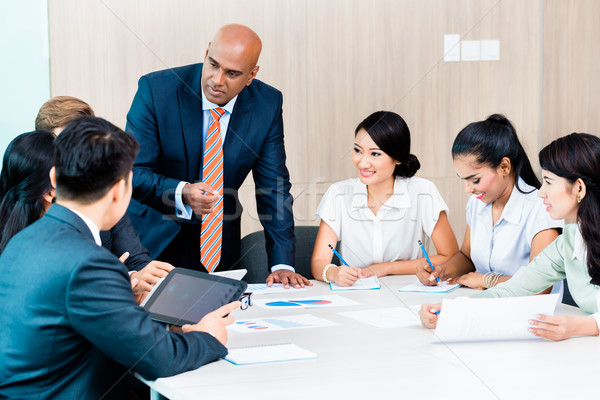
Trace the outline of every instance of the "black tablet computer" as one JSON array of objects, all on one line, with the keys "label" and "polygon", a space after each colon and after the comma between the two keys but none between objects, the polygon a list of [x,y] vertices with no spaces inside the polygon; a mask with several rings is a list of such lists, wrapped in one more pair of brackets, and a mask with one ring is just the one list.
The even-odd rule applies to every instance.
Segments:
[{"label": "black tablet computer", "polygon": [[147,300],[143,306],[145,310],[149,312],[154,320],[174,325],[195,324],[201,320],[203,316],[226,304],[239,299],[248,286],[245,282],[188,269],[174,268],[149,295]]}]

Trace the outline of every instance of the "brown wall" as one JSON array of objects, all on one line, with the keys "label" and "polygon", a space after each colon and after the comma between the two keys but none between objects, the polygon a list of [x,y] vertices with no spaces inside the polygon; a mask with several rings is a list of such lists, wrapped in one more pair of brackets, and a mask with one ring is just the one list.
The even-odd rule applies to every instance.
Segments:
[{"label": "brown wall", "polygon": [[[98,114],[124,127],[126,115],[137,86],[137,79],[146,72],[202,61],[208,42],[218,27],[235,21],[252,27],[263,39],[259,78],[284,92],[284,115],[288,164],[296,200],[294,209],[297,225],[317,224],[314,212],[324,191],[332,182],[355,176],[350,156],[355,125],[371,112],[384,109],[399,112],[409,124],[413,139],[412,152],[418,156],[423,167],[417,174],[435,182],[450,207],[450,220],[460,243],[465,229],[464,207],[468,198],[452,167],[450,147],[457,132],[468,123],[498,112],[512,119],[535,166],[540,146],[571,131],[600,132],[599,99],[600,80],[599,73],[600,3],[596,0],[370,0],[248,0],[214,1],[182,0],[177,2],[162,0],[109,1],[53,0],[49,2],[52,95],[72,94],[89,102]],[[465,40],[500,39],[500,61],[443,63],[443,34],[458,33]],[[255,210],[251,180],[246,181],[239,194],[244,205],[243,233],[260,229]]]}]

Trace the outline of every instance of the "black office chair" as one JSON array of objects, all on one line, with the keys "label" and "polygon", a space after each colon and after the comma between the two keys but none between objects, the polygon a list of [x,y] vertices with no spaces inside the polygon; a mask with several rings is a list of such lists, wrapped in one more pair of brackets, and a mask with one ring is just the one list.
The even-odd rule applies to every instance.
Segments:
[{"label": "black office chair", "polygon": [[[246,268],[248,272],[243,280],[249,283],[264,283],[269,273],[267,264],[268,260],[265,248],[265,241],[264,232],[263,230],[246,235],[241,241],[241,257],[236,267],[239,268]],[[294,264],[295,271],[308,279],[313,279],[310,267],[313,248],[319,227],[317,226],[295,226],[294,231],[296,238],[295,265]],[[334,256],[333,263],[339,264],[338,258]]]},{"label": "black office chair", "polygon": [[571,295],[566,279],[563,280],[564,289],[562,303],[573,306],[578,307]]}]

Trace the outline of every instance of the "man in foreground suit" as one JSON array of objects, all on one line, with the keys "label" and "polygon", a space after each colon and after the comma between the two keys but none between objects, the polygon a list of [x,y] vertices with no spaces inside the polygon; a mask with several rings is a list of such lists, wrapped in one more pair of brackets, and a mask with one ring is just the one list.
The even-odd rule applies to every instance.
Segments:
[{"label": "man in foreground suit", "polygon": [[280,282],[300,287],[311,283],[293,270],[295,242],[289,176],[285,163],[282,112],[282,96],[279,91],[255,79],[258,69],[257,63],[262,44],[256,33],[243,25],[228,25],[221,28],[209,44],[204,64],[196,64],[152,73],[140,78],[138,90],[127,117],[127,131],[132,133],[140,143],[140,152],[134,166],[133,199],[128,210],[133,224],[152,257],[179,266],[196,269],[227,270],[235,267],[240,255],[240,216],[242,211],[237,191],[251,170],[255,182],[258,214],[265,231],[266,245],[271,272],[266,283]]},{"label": "man in foreground suit", "polygon": [[226,354],[227,326],[233,321],[232,316],[222,318],[241,304],[236,301],[207,315],[197,324],[183,326],[183,333],[166,332],[163,325],[152,321],[148,313],[137,305],[126,268],[115,256],[101,246],[99,231],[111,228],[125,213],[131,194],[131,170],[138,147],[134,139],[107,121],[92,117],[83,117],[72,121],[55,141],[55,165],[50,174],[56,190],[56,202],[43,217],[14,236],[0,257],[3,275],[0,291],[0,301],[3,305],[0,321],[4,333],[0,337],[0,397],[25,399],[30,398],[120,398],[128,369],[134,369],[149,380],[197,368]]},{"label": "man in foreground suit", "polygon": [[[109,230],[100,232],[100,236],[103,246],[120,258],[130,272],[131,279],[137,279],[138,283],[134,290],[137,295],[149,292],[156,283],[167,275],[174,268],[170,264],[150,259],[148,251],[141,243],[139,237],[126,213],[117,224]],[[69,96],[54,96],[45,102],[39,109],[35,122],[35,129],[51,132],[57,137],[69,122],[80,116],[95,116],[93,109],[85,101]]]}]

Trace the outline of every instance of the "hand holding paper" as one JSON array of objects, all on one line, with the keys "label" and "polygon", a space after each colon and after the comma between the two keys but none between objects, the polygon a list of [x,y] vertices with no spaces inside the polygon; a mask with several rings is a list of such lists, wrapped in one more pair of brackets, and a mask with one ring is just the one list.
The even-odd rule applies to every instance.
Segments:
[{"label": "hand holding paper", "polygon": [[[440,314],[435,333],[434,341],[445,342],[532,339],[536,337],[529,330],[529,321],[539,315],[553,315],[558,298],[557,294],[521,297],[503,298],[468,298],[444,299],[442,306],[443,310]],[[421,315],[428,316],[424,311]]]}]

